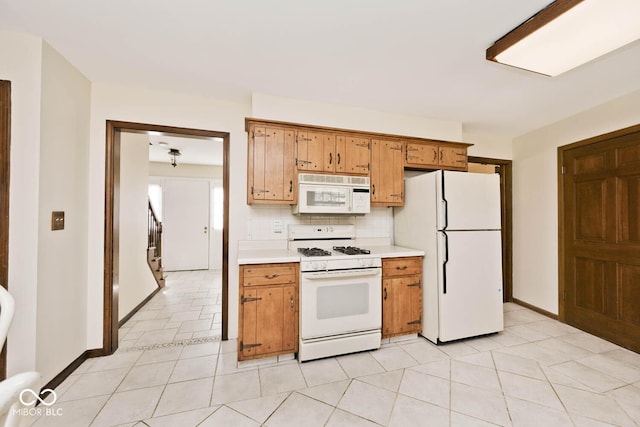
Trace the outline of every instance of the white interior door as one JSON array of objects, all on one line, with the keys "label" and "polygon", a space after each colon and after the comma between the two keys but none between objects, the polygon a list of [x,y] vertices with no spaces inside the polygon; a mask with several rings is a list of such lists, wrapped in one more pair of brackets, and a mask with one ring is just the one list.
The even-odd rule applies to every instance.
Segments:
[{"label": "white interior door", "polygon": [[[448,341],[495,332],[503,330],[501,239],[500,230],[493,231],[453,231],[439,234],[438,260],[441,266],[438,273],[439,291],[439,337],[441,341]],[[444,265],[448,254],[448,262]]]},{"label": "white interior door", "polygon": [[163,263],[166,271],[209,269],[209,199],[210,195],[209,182],[204,180],[165,179],[163,189]]}]

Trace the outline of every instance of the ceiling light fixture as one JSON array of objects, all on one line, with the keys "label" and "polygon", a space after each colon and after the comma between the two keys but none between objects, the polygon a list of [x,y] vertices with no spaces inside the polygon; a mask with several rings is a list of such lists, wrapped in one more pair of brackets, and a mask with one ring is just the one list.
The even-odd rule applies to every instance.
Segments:
[{"label": "ceiling light fixture", "polygon": [[486,52],[486,59],[519,68],[550,76],[556,76],[608,53],[640,38],[640,0],[556,0],[494,43]]},{"label": "ceiling light fixture", "polygon": [[177,166],[177,162],[176,157],[181,156],[181,153],[179,149],[171,148],[170,148],[168,152],[171,157],[171,164],[174,168],[175,167]]}]

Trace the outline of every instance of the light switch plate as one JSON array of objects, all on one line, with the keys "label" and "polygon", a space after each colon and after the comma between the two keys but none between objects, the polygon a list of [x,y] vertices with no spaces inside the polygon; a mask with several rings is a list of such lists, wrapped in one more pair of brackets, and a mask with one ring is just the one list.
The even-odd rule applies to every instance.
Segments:
[{"label": "light switch plate", "polygon": [[60,230],[64,230],[65,221],[64,216],[65,218],[64,211],[52,211],[51,222],[51,230],[53,231]]}]

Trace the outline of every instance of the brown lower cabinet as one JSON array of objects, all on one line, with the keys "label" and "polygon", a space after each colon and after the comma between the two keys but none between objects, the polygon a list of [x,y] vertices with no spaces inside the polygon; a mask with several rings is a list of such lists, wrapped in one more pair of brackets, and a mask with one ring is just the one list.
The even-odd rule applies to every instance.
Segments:
[{"label": "brown lower cabinet", "polygon": [[294,353],[298,351],[298,289],[299,263],[284,263],[282,264],[266,264],[244,265],[240,266],[239,319],[238,360],[247,360],[284,354]]},{"label": "brown lower cabinet", "polygon": [[385,338],[422,332],[422,257],[402,257],[382,259],[382,337]]}]

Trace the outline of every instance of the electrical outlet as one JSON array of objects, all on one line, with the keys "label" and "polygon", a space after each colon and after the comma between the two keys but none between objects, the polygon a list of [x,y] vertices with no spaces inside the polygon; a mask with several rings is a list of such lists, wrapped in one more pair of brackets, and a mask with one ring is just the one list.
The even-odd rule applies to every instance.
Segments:
[{"label": "electrical outlet", "polygon": [[273,220],[272,223],[272,232],[277,234],[283,232],[283,221],[281,220]]}]

